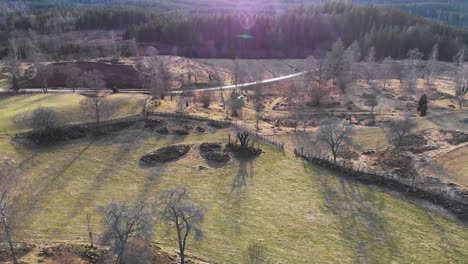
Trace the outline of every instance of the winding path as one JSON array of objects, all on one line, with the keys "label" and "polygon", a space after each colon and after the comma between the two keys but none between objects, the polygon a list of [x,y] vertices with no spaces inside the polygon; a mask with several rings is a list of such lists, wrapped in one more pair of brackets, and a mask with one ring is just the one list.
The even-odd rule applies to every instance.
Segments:
[{"label": "winding path", "polygon": [[[227,90],[231,89],[244,88],[260,84],[265,84],[277,82],[288,79],[294,78],[305,74],[307,72],[301,72],[297,73],[259,81],[239,84],[237,85],[230,85],[214,87],[196,89],[178,90],[170,91],[169,94],[181,94],[185,92],[211,91]],[[118,91],[121,93],[149,93],[152,91],[145,89],[122,89]],[[74,89],[66,88],[60,88],[54,89],[50,88],[47,93],[72,93]],[[40,88],[26,88],[21,90],[21,92],[26,93],[42,93],[44,89]],[[90,89],[82,88],[75,89],[75,93],[81,93],[85,92],[90,91]],[[7,93],[10,91],[6,90],[0,89],[0,93]]]}]

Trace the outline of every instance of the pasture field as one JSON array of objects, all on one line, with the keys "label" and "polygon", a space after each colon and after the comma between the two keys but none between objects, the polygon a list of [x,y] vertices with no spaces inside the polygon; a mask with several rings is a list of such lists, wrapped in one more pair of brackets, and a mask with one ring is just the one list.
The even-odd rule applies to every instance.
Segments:
[{"label": "pasture field", "polygon": [[[146,199],[152,204],[160,191],[171,186],[188,185],[195,201],[208,207],[204,224],[205,239],[198,242],[191,240],[189,246],[189,255],[212,262],[229,263],[240,263],[242,254],[250,241],[261,241],[268,247],[271,257],[278,263],[390,263],[462,263],[468,256],[468,230],[459,223],[407,201],[344,179],[329,171],[308,165],[294,158],[289,152],[283,153],[265,145],[261,145],[265,153],[253,160],[233,160],[224,166],[217,166],[206,162],[194,147],[184,159],[163,165],[149,168],[140,166],[138,160],[144,154],[158,148],[172,144],[196,144],[209,141],[226,142],[227,134],[234,131],[227,130],[185,137],[177,136],[162,136],[143,128],[143,124],[136,124],[134,127],[99,138],[75,140],[48,147],[28,146],[10,143],[2,139],[2,148],[13,154],[17,161],[30,159],[20,170],[30,186],[23,197],[25,213],[21,236],[26,239],[86,241],[85,215],[90,212],[99,226],[96,207],[117,199],[131,202],[138,199]],[[165,226],[158,225],[154,239],[165,250],[175,253],[176,245],[173,232],[168,233]],[[207,124],[190,122],[194,126]],[[173,125],[187,125],[180,122]]]},{"label": "pasture field", "polygon": [[[62,114],[67,123],[77,123],[90,120],[83,120],[80,115],[80,101],[84,97],[78,94],[38,94],[34,95],[22,95],[0,99],[0,133],[6,132],[11,133],[15,133],[23,131],[27,129],[23,124],[18,124],[21,119],[39,107],[48,107],[56,110]],[[113,107],[112,114],[107,118],[116,118],[139,114],[142,112],[146,96],[139,94],[113,94],[108,97]]]}]

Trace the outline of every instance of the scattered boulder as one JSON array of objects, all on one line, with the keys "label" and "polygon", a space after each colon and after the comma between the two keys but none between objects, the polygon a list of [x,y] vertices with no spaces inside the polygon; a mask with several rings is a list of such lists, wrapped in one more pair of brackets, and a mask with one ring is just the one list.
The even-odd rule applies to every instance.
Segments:
[{"label": "scattered boulder", "polygon": [[249,158],[256,157],[260,156],[263,151],[259,148],[251,147],[244,147],[240,145],[231,143],[226,145],[226,149],[234,153],[237,157],[244,158]]},{"label": "scattered boulder", "polygon": [[144,155],[140,158],[140,162],[147,165],[153,165],[170,162],[181,158],[187,154],[190,150],[190,145],[172,145],[170,146],[164,147],[150,153]]},{"label": "scattered boulder", "polygon": [[178,130],[174,130],[173,133],[177,135],[184,136],[186,136],[190,134],[188,130],[182,129],[176,129]]},{"label": "scattered boulder", "polygon": [[162,124],[166,123],[166,121],[158,117],[150,117],[146,119],[145,124],[145,128],[148,128],[153,130],[157,127],[161,126]]},{"label": "scattered boulder", "polygon": [[167,134],[169,133],[169,129],[167,127],[163,127],[156,130],[156,132],[160,134]]},{"label": "scattered boulder", "polygon": [[205,158],[210,161],[222,163],[220,162],[228,162],[230,159],[230,155],[227,153],[223,151],[211,151],[204,154],[204,158]]},{"label": "scattered boulder", "polygon": [[222,128],[227,128],[231,126],[231,124],[227,122],[222,122],[210,121],[206,124],[212,127],[221,129]]},{"label": "scattered boulder", "polygon": [[197,126],[196,130],[198,131],[196,132],[203,133],[207,130],[206,129],[200,126]]},{"label": "scattered boulder", "polygon": [[222,147],[220,143],[203,143],[200,145],[200,149],[202,152],[219,151],[223,148]]},{"label": "scattered boulder", "polygon": [[372,155],[376,153],[376,151],[374,150],[366,150],[362,152],[362,155]]},{"label": "scattered boulder", "polygon": [[468,134],[458,131],[447,131],[452,135],[452,139],[450,140],[449,141],[450,144],[456,145],[461,144],[467,142],[468,142]]},{"label": "scattered boulder", "polygon": [[229,161],[231,157],[230,156],[227,152],[223,151],[222,152],[222,147],[220,143],[202,143],[200,146],[200,151],[203,157],[208,160],[210,161],[217,162],[227,162]]}]

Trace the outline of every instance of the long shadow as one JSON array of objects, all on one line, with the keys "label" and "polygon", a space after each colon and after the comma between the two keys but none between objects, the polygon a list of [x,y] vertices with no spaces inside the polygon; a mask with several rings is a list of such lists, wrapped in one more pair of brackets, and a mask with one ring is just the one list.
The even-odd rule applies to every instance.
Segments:
[{"label": "long shadow", "polygon": [[244,216],[244,201],[246,198],[246,192],[248,184],[248,178],[252,178],[254,174],[253,160],[245,159],[239,159],[239,165],[238,170],[235,176],[231,186],[231,191],[228,197],[228,203],[230,206],[230,213],[229,215],[231,231],[236,235],[240,235],[242,223]]},{"label": "long shadow", "polygon": [[439,235],[440,239],[439,244],[441,248],[444,252],[446,256],[450,256],[451,260],[446,262],[455,263],[463,263],[467,260],[463,256],[462,249],[462,245],[454,243],[449,234],[442,224],[441,224],[432,216],[430,212],[426,212],[427,217],[429,218],[429,222],[434,226],[433,230]]},{"label": "long shadow", "polygon": [[123,142],[119,147],[118,151],[112,154],[114,158],[112,162],[107,163],[97,175],[93,177],[94,181],[92,185],[82,192],[78,194],[79,197],[78,202],[70,213],[70,217],[72,218],[79,214],[84,204],[92,204],[101,188],[106,184],[106,180],[112,179],[113,174],[119,171],[121,163],[126,161],[131,154],[132,150],[136,148],[139,138],[138,137],[131,141]]},{"label": "long shadow", "polygon": [[[67,181],[61,180],[63,181],[58,181],[73,164],[93,145],[94,141],[90,141],[87,145],[60,169],[56,175],[49,179],[44,183],[42,184],[42,188],[33,195],[30,200],[28,204],[28,213],[33,213],[33,209],[39,209],[38,205],[46,198],[48,194],[51,189],[59,189],[63,188]],[[51,188],[52,185],[55,188]]]},{"label": "long shadow", "polygon": [[400,253],[397,243],[391,233],[391,227],[383,216],[382,211],[384,204],[378,204],[377,200],[372,191],[368,192],[363,196],[358,183],[343,178],[339,178],[339,187],[329,182],[334,179],[327,179],[323,176],[318,175],[318,179],[320,192],[323,198],[323,206],[334,215],[342,237],[346,240],[348,244],[354,250],[354,263],[374,263],[381,262],[384,254],[387,258],[397,258]]}]

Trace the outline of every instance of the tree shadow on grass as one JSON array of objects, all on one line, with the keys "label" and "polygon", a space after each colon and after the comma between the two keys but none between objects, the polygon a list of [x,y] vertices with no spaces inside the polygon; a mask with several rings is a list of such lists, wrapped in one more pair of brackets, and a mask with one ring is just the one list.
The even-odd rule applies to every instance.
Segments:
[{"label": "tree shadow on grass", "polygon": [[32,196],[28,202],[28,207],[24,209],[27,214],[33,214],[35,210],[42,209],[38,205],[46,199],[49,193],[53,189],[63,189],[67,181],[63,177],[68,169],[94,144],[94,140],[85,145],[71,160],[70,160],[65,163],[52,178],[48,178],[46,182],[42,182],[42,187]]},{"label": "tree shadow on grass", "polygon": [[235,177],[232,183],[231,187],[231,191],[228,197],[228,203],[230,207],[229,216],[229,225],[234,235],[239,235],[241,231],[242,222],[244,221],[244,203],[247,196],[246,192],[248,184],[248,178],[252,178],[254,174],[254,167],[252,159],[239,159],[239,166]]},{"label": "tree shadow on grass", "polygon": [[440,245],[440,250],[444,252],[447,257],[450,257],[450,260],[447,260],[448,263],[463,263],[467,259],[462,250],[463,246],[458,243],[455,243],[447,229],[444,225],[440,223],[437,219],[433,217],[431,212],[426,212],[427,217],[429,218],[429,222],[434,226],[433,230],[436,232],[440,239],[437,244]]},{"label": "tree shadow on grass", "polygon": [[373,191],[366,191],[364,195],[359,184],[353,181],[341,178],[338,179],[339,183],[338,185],[332,183],[333,178],[329,179],[319,175],[319,189],[323,199],[323,206],[334,215],[341,235],[354,252],[354,263],[375,263],[382,262],[385,258],[385,262],[390,262],[401,254],[398,248],[397,243],[391,233],[391,227],[383,215],[382,208],[386,205],[381,201],[379,202],[375,196]]}]

